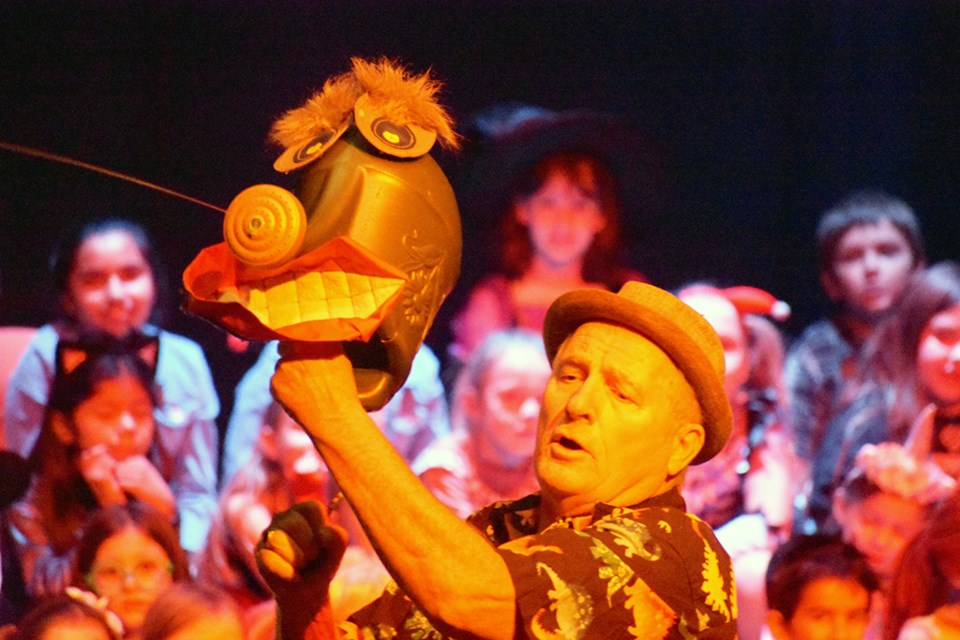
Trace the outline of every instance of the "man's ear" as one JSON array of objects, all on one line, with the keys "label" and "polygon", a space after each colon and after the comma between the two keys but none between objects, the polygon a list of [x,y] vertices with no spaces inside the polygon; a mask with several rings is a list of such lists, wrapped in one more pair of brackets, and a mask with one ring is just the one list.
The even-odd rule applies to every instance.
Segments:
[{"label": "man's ear", "polygon": [[827,271],[821,271],[819,275],[819,280],[822,287],[831,301],[836,303],[841,301],[842,297],[842,292],[833,275],[833,274]]},{"label": "man's ear", "polygon": [[695,423],[684,423],[678,430],[673,451],[668,462],[668,473],[672,476],[676,475],[683,471],[700,452],[705,442],[705,430],[702,425]]},{"label": "man's ear", "polygon": [[55,436],[64,446],[68,446],[74,443],[76,437],[68,419],[61,411],[52,411],[49,418],[49,424],[52,431]]},{"label": "man's ear", "polygon": [[766,613],[766,620],[768,628],[774,640],[791,640],[792,637],[787,622],[779,611],[771,610]]}]

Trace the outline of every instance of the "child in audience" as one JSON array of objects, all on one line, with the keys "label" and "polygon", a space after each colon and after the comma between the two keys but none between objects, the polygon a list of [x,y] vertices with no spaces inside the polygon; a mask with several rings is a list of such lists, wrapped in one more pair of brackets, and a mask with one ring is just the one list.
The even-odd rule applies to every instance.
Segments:
[{"label": "child in audience", "polygon": [[168,519],[144,503],[132,502],[102,509],[91,517],[77,546],[73,573],[75,584],[91,590],[98,596],[105,599],[107,607],[122,620],[125,632],[124,640],[139,640],[146,613],[158,596],[173,583],[190,580],[186,556]]},{"label": "child in audience", "polygon": [[849,407],[830,424],[823,451],[814,464],[812,490],[809,502],[810,516],[819,526],[829,526],[827,515],[833,488],[850,468],[853,455],[865,444],[888,441],[903,442],[917,420],[929,422],[933,458],[951,474],[957,474],[960,457],[960,348],[960,263],[942,262],[912,275],[898,313],[882,326],[865,349],[868,372]]},{"label": "child in audience", "polygon": [[867,627],[872,596],[878,587],[877,580],[865,559],[853,546],[836,538],[821,534],[809,535],[798,534],[781,545],[772,556],[766,573],[767,626],[774,640],[863,640]]},{"label": "child in audience", "polygon": [[929,441],[919,434],[908,442],[909,448],[894,442],[865,445],[856,456],[854,466],[834,496],[834,514],[843,538],[862,553],[879,581],[880,589],[872,610],[867,639],[878,640],[883,632],[883,621],[886,615],[886,599],[890,593],[891,583],[902,554],[910,542],[923,528],[940,503],[955,490],[956,482],[929,458]]},{"label": "child in audience", "polygon": [[219,509],[211,528],[208,544],[200,564],[199,579],[228,592],[242,608],[268,599],[272,596],[256,570],[253,552],[255,546],[274,513],[284,510],[300,501],[314,499],[325,503],[331,499],[329,473],[306,432],[290,419],[276,403],[272,403],[262,426],[252,457],[232,477],[222,491]]},{"label": "child in audience", "polygon": [[733,410],[734,423],[730,438],[722,451],[708,463],[688,468],[682,491],[689,510],[716,529],[744,514],[751,513],[763,515],[764,531],[777,532],[782,539],[790,532],[793,500],[799,489],[793,482],[797,471],[780,376],[783,350],[782,338],[766,318],[776,315],[783,318],[789,307],[766,292],[753,287],[720,288],[705,284],[693,284],[679,290],[677,296],[704,316],[719,335],[725,354],[725,392]]},{"label": "child in audience", "polygon": [[[478,122],[478,128],[489,151],[478,154],[478,178],[491,183],[477,185],[478,200],[493,209],[475,212],[481,216],[500,215],[495,243],[497,264],[472,289],[452,320],[446,381],[452,379],[487,335],[497,330],[517,327],[539,332],[548,307],[559,295],[570,290],[589,287],[617,290],[625,281],[645,279],[626,266],[620,222],[624,171],[613,172],[638,153],[639,143],[630,151],[625,141],[638,137],[609,117],[585,112],[554,112],[530,107],[521,107]],[[477,206],[468,195],[464,207]],[[487,175],[481,171],[487,164],[494,167]]]},{"label": "child in audience", "polygon": [[153,368],[157,346],[156,338],[141,338],[136,343],[107,340],[58,343],[56,361],[57,370],[51,387],[41,433],[29,460],[34,475],[26,495],[9,509],[8,519],[28,595],[34,596],[61,591],[69,577],[69,569],[81,527],[89,515],[98,508],[137,500],[151,505],[169,519],[174,518],[175,494],[151,459],[155,441]]},{"label": "child in audience", "polygon": [[252,458],[234,474],[222,492],[219,511],[211,528],[209,543],[201,561],[198,580],[229,594],[244,611],[273,598],[257,569],[253,550],[274,514],[285,510],[300,502],[315,500],[325,504],[332,501],[338,505],[331,516],[349,532],[350,543],[338,573],[331,585],[331,606],[336,615],[344,617],[377,596],[386,583],[388,576],[347,504],[340,502],[327,469],[306,432],[276,404],[270,406]]},{"label": "child in audience", "polygon": [[11,625],[0,630],[0,640],[123,640],[123,627],[118,617],[107,609],[104,602],[89,592],[69,586],[65,592],[44,597],[38,600],[18,622],[16,626]]},{"label": "child in audience", "polygon": [[433,494],[463,519],[479,508],[500,500],[517,499],[539,490],[533,467],[536,431],[541,399],[551,372],[540,335],[519,328],[492,333],[474,353],[456,382],[451,408],[452,433],[429,446],[414,462],[412,467]]},{"label": "child in audience", "polygon": [[900,562],[891,587],[884,636],[885,640],[924,640],[960,638],[960,493],[954,491],[930,517],[922,531],[908,544]]},{"label": "child in audience", "polygon": [[820,282],[834,306],[833,315],[808,327],[792,346],[787,358],[785,374],[790,400],[792,426],[799,455],[811,466],[823,447],[828,424],[851,399],[850,385],[858,380],[861,348],[879,323],[896,309],[911,274],[924,265],[925,255],[919,223],[912,209],[900,199],[879,191],[864,190],[851,193],[824,213],[819,222],[816,235]]},{"label": "child in audience", "polygon": [[4,423],[8,447],[27,457],[40,433],[55,368],[56,344],[61,340],[72,340],[83,334],[104,334],[119,339],[144,335],[157,337],[160,342],[155,381],[161,391],[155,412],[156,434],[155,462],[164,479],[175,488],[182,543],[189,552],[199,552],[205,541],[210,518],[216,507],[217,433],[215,422],[220,407],[207,363],[200,346],[187,338],[157,328],[150,320],[158,312],[156,301],[164,281],[154,252],[143,229],[129,220],[103,219],[83,224],[66,235],[50,263],[60,309],[59,318],[39,329],[11,377],[7,388]]},{"label": "child in audience", "polygon": [[[428,345],[422,345],[415,356],[407,379],[399,390],[383,408],[370,414],[386,436],[404,459],[412,461],[427,445],[450,431],[448,409],[445,390],[440,378],[440,362]],[[237,387],[224,444],[223,489],[227,486],[234,474],[251,459],[263,425],[270,421],[269,415],[275,409],[269,386],[279,355],[277,342],[269,342],[264,347],[256,362],[244,375]]]},{"label": "child in audience", "polygon": [[801,489],[796,479],[800,471],[789,429],[782,382],[783,342],[778,330],[768,318],[785,319],[790,307],[767,292],[753,287],[720,288],[705,284],[693,284],[680,289],[678,297],[703,315],[719,335],[725,357],[725,390],[732,409],[733,426],[730,438],[719,454],[706,463],[688,468],[681,490],[689,510],[712,526],[733,561],[738,591],[738,628],[741,640],[758,640],[764,622],[765,606],[763,595],[764,576],[771,552],[790,534],[794,501]]},{"label": "child in audience", "polygon": [[235,602],[226,594],[212,587],[183,582],[168,587],[152,604],[145,617],[140,640],[243,640],[244,632],[241,613]]}]

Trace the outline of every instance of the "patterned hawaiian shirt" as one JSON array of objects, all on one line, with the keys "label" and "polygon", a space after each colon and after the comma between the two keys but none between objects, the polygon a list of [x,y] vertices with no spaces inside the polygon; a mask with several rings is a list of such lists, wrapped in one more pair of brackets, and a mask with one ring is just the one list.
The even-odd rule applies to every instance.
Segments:
[{"label": "patterned hawaiian shirt", "polygon": [[[628,638],[656,639],[671,638],[736,638],[736,603],[734,579],[730,560],[708,525],[685,511],[682,497],[674,490],[629,508],[598,504],[590,517],[562,519],[538,532],[539,494],[511,502],[496,503],[474,514],[469,520],[495,544],[513,579],[517,600],[517,638],[559,639]],[[353,637],[425,640],[444,638],[393,582],[379,599],[350,618],[359,627]]]}]

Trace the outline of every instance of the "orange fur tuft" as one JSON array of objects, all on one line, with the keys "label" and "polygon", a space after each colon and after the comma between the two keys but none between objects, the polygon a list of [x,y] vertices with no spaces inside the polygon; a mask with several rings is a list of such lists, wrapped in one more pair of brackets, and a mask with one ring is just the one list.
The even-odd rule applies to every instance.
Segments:
[{"label": "orange fur tuft", "polygon": [[351,115],[356,100],[365,93],[369,94],[372,106],[383,116],[400,125],[415,125],[435,132],[442,146],[452,149],[459,148],[459,136],[453,131],[451,118],[435,98],[442,84],[430,78],[429,70],[421,75],[412,75],[397,63],[384,58],[374,61],[352,58],[353,70],[326,80],[321,91],[314,94],[304,105],[287,111],[273,125],[270,132],[270,140],[284,147],[290,147],[310,139],[326,130],[339,128]]}]

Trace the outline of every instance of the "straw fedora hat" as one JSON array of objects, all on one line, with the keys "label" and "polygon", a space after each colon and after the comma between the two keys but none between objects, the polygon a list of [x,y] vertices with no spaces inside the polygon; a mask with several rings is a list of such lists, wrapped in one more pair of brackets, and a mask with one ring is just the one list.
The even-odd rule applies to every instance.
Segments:
[{"label": "straw fedora hat", "polygon": [[667,291],[645,283],[628,282],[617,293],[596,289],[575,290],[562,295],[552,304],[547,313],[543,334],[547,355],[552,362],[562,342],[582,324],[595,321],[617,324],[633,330],[658,346],[677,366],[693,389],[700,405],[705,436],[704,446],[691,464],[699,464],[707,461],[720,451],[728,439],[732,428],[731,408],[724,392],[724,352],[717,334],[701,315]]}]

